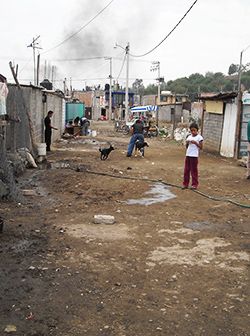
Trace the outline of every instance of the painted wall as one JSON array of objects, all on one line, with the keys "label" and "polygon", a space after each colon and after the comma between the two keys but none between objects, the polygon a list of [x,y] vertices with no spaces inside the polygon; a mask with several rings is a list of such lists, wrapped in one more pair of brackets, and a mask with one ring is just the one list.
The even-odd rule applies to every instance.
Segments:
[{"label": "painted wall", "polygon": [[207,112],[219,114],[223,114],[223,102],[221,101],[206,101],[205,104],[205,108]]},{"label": "painted wall", "polygon": [[235,136],[236,132],[237,116],[237,104],[235,103],[226,103],[225,106],[224,119],[221,144],[220,153],[220,154],[225,157],[229,157],[233,158],[234,157],[235,147]]}]

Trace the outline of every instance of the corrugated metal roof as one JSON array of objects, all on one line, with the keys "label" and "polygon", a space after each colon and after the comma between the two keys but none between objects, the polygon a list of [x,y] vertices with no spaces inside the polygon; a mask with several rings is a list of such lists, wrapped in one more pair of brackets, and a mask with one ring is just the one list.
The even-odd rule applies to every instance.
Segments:
[{"label": "corrugated metal roof", "polygon": [[201,93],[199,96],[200,99],[205,100],[222,100],[231,99],[237,97],[237,92],[233,91],[232,92],[228,92],[212,93]]}]

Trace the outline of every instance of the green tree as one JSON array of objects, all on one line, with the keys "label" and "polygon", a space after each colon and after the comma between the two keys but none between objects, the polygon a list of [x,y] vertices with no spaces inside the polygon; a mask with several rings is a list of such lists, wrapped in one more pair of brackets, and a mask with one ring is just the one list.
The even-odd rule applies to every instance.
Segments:
[{"label": "green tree", "polygon": [[143,79],[136,79],[134,83],[132,85],[132,90],[137,94],[138,94],[142,95],[144,92],[144,88],[145,90],[143,83]]},{"label": "green tree", "polygon": [[239,69],[239,65],[237,64],[231,64],[229,67],[228,71],[228,75],[232,75],[237,73]]}]

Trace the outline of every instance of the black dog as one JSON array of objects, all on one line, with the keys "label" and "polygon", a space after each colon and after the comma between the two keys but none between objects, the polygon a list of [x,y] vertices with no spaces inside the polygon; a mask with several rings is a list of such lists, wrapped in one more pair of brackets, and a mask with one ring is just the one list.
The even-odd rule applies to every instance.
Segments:
[{"label": "black dog", "polygon": [[100,154],[101,152],[100,156],[101,161],[102,160],[106,160],[108,157],[111,151],[115,149],[114,148],[111,144],[109,148],[102,148],[104,149],[99,148]]},{"label": "black dog", "polygon": [[140,152],[141,156],[144,157],[144,153],[145,147],[149,147],[148,143],[144,141],[143,142],[139,140],[138,139],[135,143],[135,155],[138,153],[136,152]]}]

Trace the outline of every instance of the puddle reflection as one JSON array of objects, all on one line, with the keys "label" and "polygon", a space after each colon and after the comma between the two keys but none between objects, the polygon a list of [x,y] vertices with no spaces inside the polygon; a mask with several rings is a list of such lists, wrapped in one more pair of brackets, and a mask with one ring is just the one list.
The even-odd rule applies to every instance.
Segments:
[{"label": "puddle reflection", "polygon": [[161,202],[164,202],[168,200],[172,199],[176,197],[169,189],[169,187],[161,183],[157,183],[153,185],[152,185],[150,190],[145,193],[147,195],[154,195],[150,197],[146,197],[138,199],[131,199],[127,201],[126,200],[126,204],[131,205],[139,204],[140,205],[149,205]]}]

